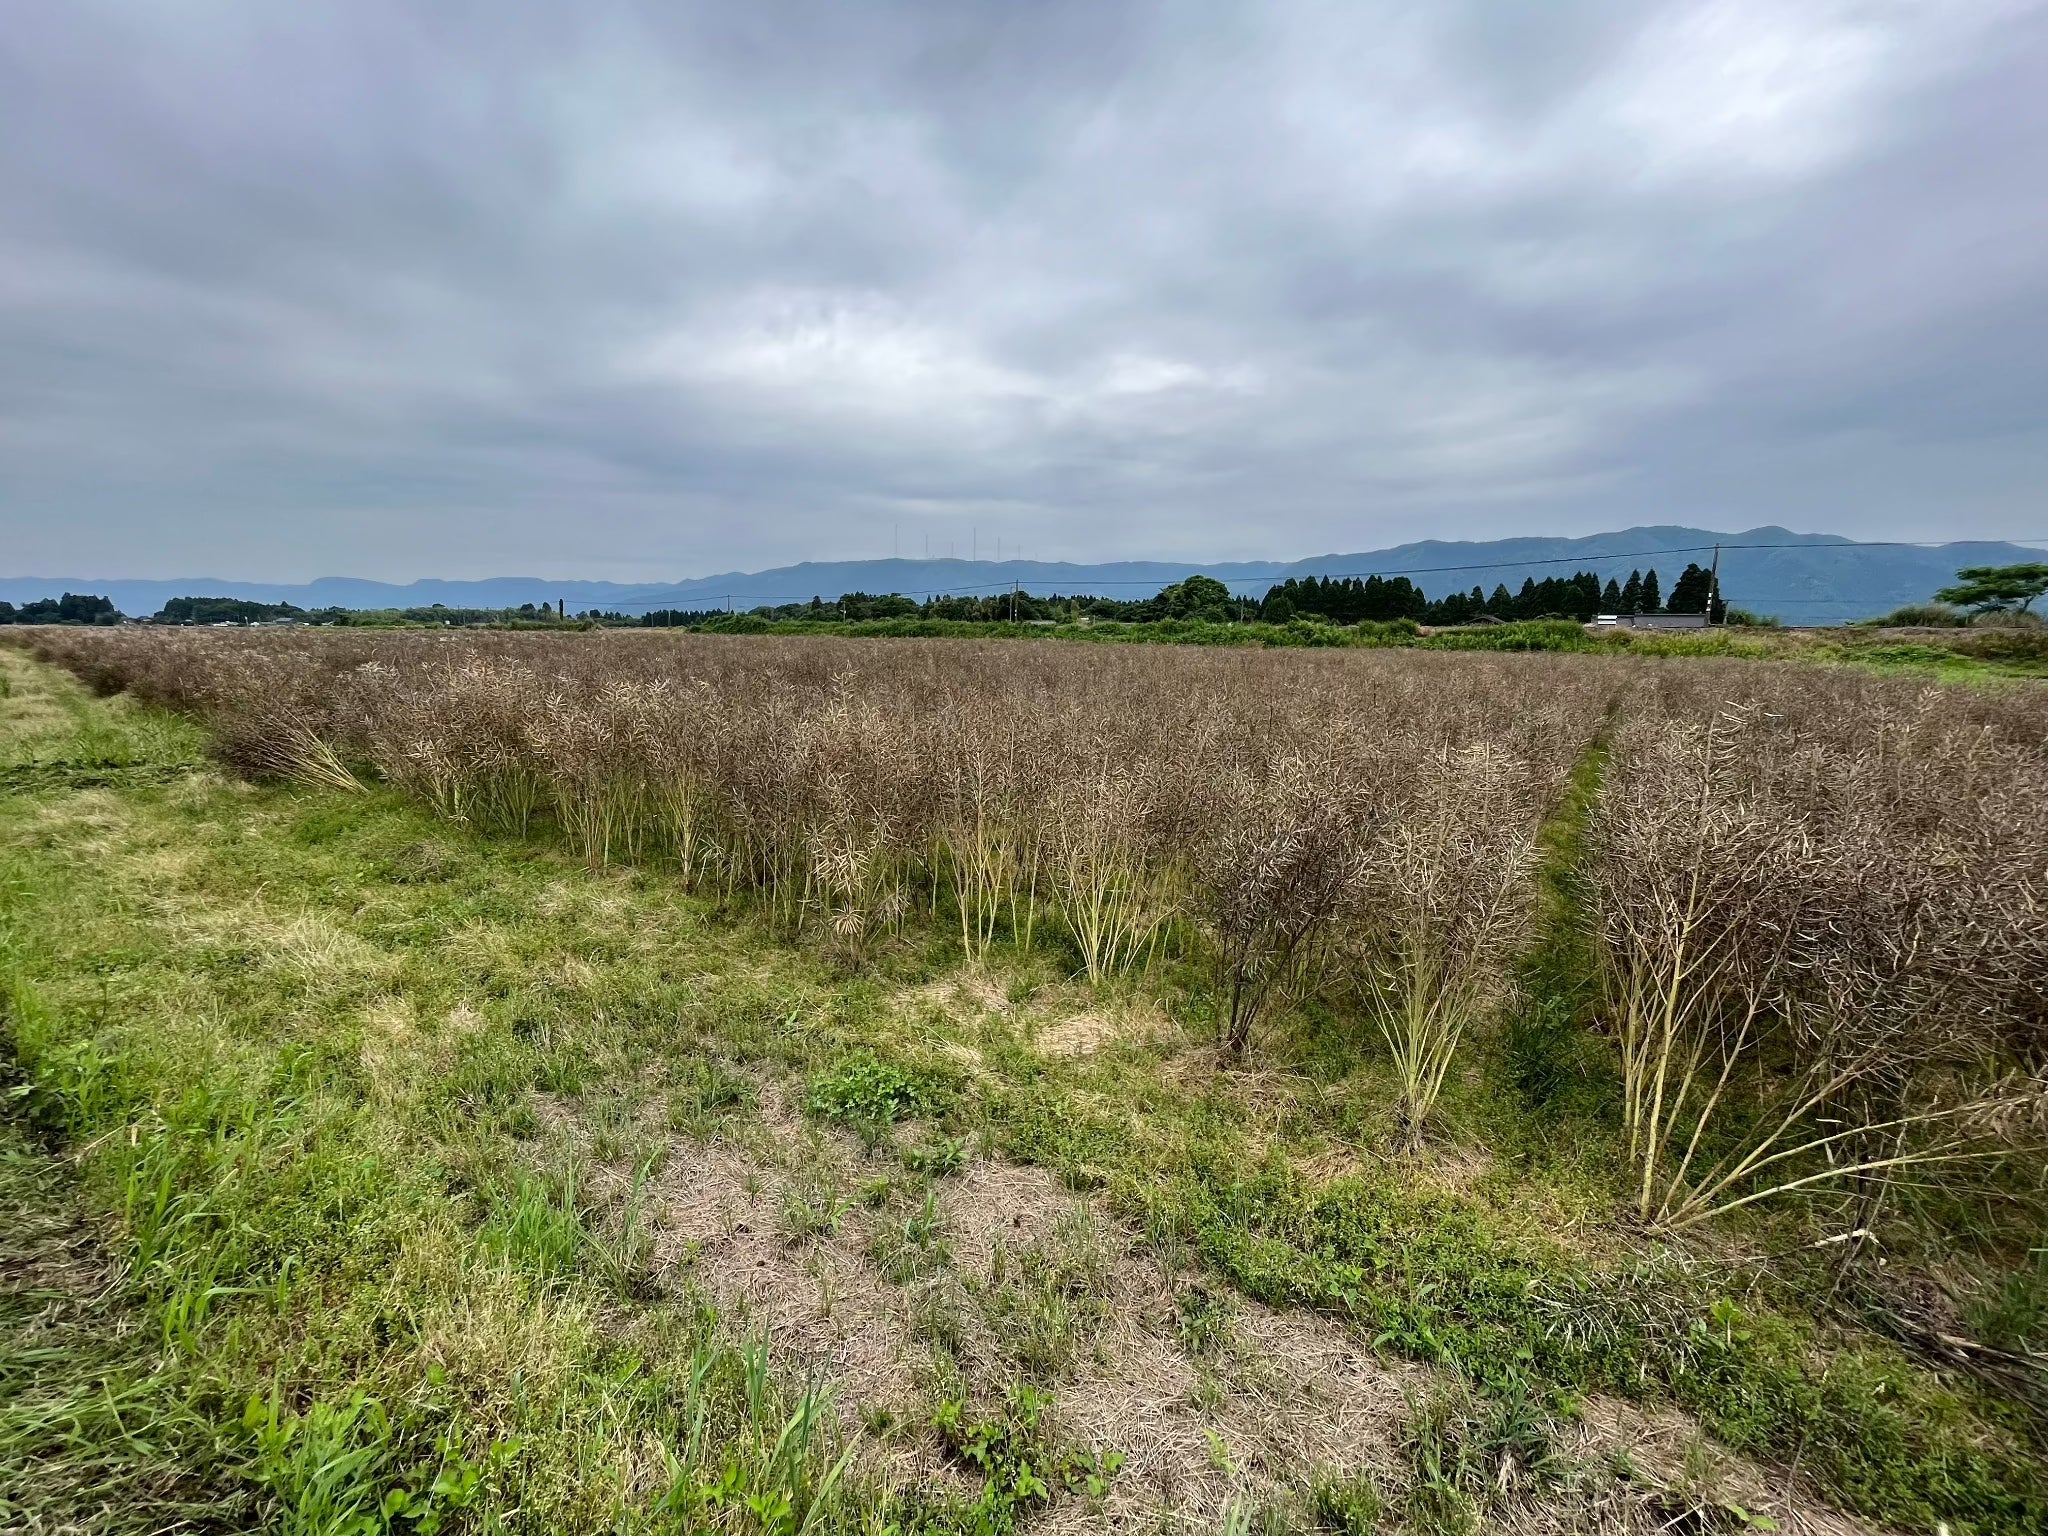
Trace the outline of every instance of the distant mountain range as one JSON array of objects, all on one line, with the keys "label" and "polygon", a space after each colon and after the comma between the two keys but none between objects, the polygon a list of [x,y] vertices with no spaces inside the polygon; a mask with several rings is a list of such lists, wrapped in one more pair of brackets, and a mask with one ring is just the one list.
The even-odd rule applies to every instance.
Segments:
[{"label": "distant mountain range", "polygon": [[1771,525],[1733,534],[1680,526],[1644,526],[1579,538],[1531,537],[1478,542],[1423,541],[1372,552],[1327,555],[1289,562],[1196,563],[1159,560],[1104,563],[895,559],[806,563],[752,573],[732,572],[674,582],[631,584],[518,577],[394,584],[334,576],[296,585],[195,577],[166,580],[110,580],[88,577],[0,577],[0,597],[18,604],[70,591],[104,594],[125,614],[151,615],[173,596],[224,596],[311,608],[502,607],[565,601],[571,612],[593,608],[639,613],[658,608],[752,608],[858,591],[912,595],[1002,592],[1014,584],[1037,594],[1144,596],[1195,573],[1216,577],[1241,594],[1256,595],[1288,577],[1406,575],[1433,598],[1451,592],[1587,570],[1624,580],[1632,569],[1657,569],[1665,589],[1690,560],[1706,565],[1721,545],[1721,586],[1731,604],[1797,624],[1821,624],[1878,616],[1904,604],[1926,600],[1962,566],[2039,561],[2042,550],[2005,542],[1959,542],[1929,547],[1860,543],[1832,534],[1799,534]]}]

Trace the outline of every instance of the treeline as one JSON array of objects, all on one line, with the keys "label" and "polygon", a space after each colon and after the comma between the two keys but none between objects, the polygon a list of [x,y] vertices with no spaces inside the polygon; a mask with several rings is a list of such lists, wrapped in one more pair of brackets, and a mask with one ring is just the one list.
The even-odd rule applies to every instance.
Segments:
[{"label": "treeline", "polygon": [[[937,594],[920,601],[904,594],[844,593],[836,599],[757,606],[743,611],[749,618],[772,623],[868,623],[904,620],[997,624],[1287,623],[1300,619],[1340,625],[1413,623],[1436,627],[1549,620],[1590,621],[1596,614],[1707,613],[1718,621],[1726,616],[1709,572],[1693,563],[1675,582],[1666,601],[1656,569],[1631,573],[1625,584],[1585,570],[1569,577],[1526,578],[1517,593],[1500,583],[1489,596],[1480,586],[1434,599],[1407,577],[1290,578],[1256,598],[1236,595],[1217,579],[1197,574],[1143,598],[1027,593],[1020,589],[979,594]],[[493,608],[433,605],[395,609],[304,608],[228,597],[183,596],[169,600],[147,623],[182,626],[294,624],[354,627],[634,627],[692,629],[725,627],[737,616],[725,608],[666,608],[638,614],[592,608],[573,614],[545,603]],[[0,624],[114,624],[123,618],[107,597],[67,594],[17,607],[0,601]]]},{"label": "treeline", "polygon": [[1595,571],[1581,571],[1569,577],[1527,578],[1516,593],[1500,582],[1489,596],[1480,585],[1433,601],[1407,577],[1293,578],[1269,590],[1258,607],[1258,618],[1279,623],[1301,615],[1343,624],[1409,619],[1432,626],[1557,619],[1587,622],[1599,614],[1708,613],[1717,621],[1725,617],[1725,605],[1713,591],[1714,575],[1696,564],[1689,564],[1664,599],[1657,570],[1632,571],[1625,583],[1610,578],[1603,584]]},{"label": "treeline", "polygon": [[[549,605],[528,603],[513,607],[453,607],[441,604],[388,609],[352,609],[335,606],[308,610],[289,603],[272,604],[227,597],[179,597],[167,601],[150,622],[174,625],[193,625],[287,623],[365,627],[414,626],[469,626],[533,624],[563,624],[571,621]],[[617,622],[638,622],[619,615],[603,616]],[[600,617],[593,614],[584,616],[586,620]]]},{"label": "treeline", "polygon": [[[815,595],[808,603],[757,606],[748,612],[771,621],[864,622],[898,619],[926,619],[976,623],[1073,623],[1085,620],[1131,623],[1161,622],[1165,620],[1248,621],[1261,617],[1259,599],[1234,596],[1224,583],[1198,574],[1148,597],[1131,599],[1086,595],[1035,595],[1018,589],[980,594],[937,594],[922,601],[900,594],[847,593],[829,602]],[[726,617],[724,609],[707,612],[650,614],[645,621],[658,627],[703,622]]]},{"label": "treeline", "polygon": [[[848,593],[831,602],[815,596],[807,603],[756,606],[746,612],[770,622],[862,623],[902,619],[990,623],[1160,622],[1174,620],[1283,624],[1301,618],[1345,625],[1409,622],[1437,627],[1551,619],[1589,622],[1598,614],[1709,613],[1717,622],[1726,617],[1726,606],[1713,591],[1712,572],[1690,563],[1664,598],[1657,570],[1633,571],[1624,583],[1586,570],[1569,577],[1526,578],[1517,593],[1500,583],[1489,596],[1480,585],[1433,600],[1408,577],[1290,578],[1256,599],[1236,596],[1218,579],[1196,575],[1143,599],[1058,595],[1040,596],[1018,590],[980,595],[936,595],[921,602],[901,594]],[[730,619],[726,610],[660,610],[636,621],[654,627],[694,628]],[[635,622],[624,615],[586,615],[600,623]]]},{"label": "treeline", "polygon": [[66,593],[59,598],[35,600],[19,607],[8,601],[0,600],[0,625],[22,624],[29,625],[65,624],[72,625],[99,625],[119,623],[122,617],[107,597]]},{"label": "treeline", "polygon": [[[361,610],[333,607],[308,610],[289,603],[269,603],[229,597],[184,596],[171,599],[144,622],[176,626],[248,625],[280,623],[369,627],[392,626],[468,626],[502,624],[566,622],[551,607],[526,604],[517,609],[451,608],[442,605],[386,610]],[[38,600],[19,606],[0,600],[0,624],[114,625],[127,620],[107,596],[66,593],[59,598]],[[619,622],[636,622],[614,615]]]}]

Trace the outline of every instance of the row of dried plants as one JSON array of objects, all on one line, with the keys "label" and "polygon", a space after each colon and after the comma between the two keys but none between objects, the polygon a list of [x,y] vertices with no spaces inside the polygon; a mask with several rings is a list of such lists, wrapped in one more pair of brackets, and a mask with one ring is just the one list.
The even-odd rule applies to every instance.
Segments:
[{"label": "row of dried plants", "polygon": [[2040,1141],[2048,1047],[2048,768],[2039,700],[2031,692],[1991,701],[1950,689],[1883,689],[1828,673],[1789,671],[1752,680],[1738,699],[1706,676],[1667,686],[1621,729],[1590,831],[1589,889],[1609,1025],[1618,1049],[1634,1207],[1647,1225],[1682,1230],[1747,1205],[1808,1191],[1846,1196],[1853,1230],[1867,1231],[1894,1188],[2008,1156],[2017,1143]]},{"label": "row of dried plants", "polygon": [[1222,1044],[1242,1057],[1279,999],[1352,994],[1350,1012],[1391,1057],[1409,1131],[1429,1118],[1476,1023],[1503,1007],[1534,920],[1538,826],[1617,698],[1621,723],[1588,832],[1584,902],[1620,1069],[1634,1202],[1645,1223],[1680,1228],[1774,1195],[1825,1184],[1875,1201],[1902,1171],[1989,1154],[2038,1105],[2048,1009],[2048,752],[2038,691],[1933,689],[1842,671],[1555,656],[1231,652],[1193,649],[604,635],[40,631],[44,650],[92,681],[204,714],[232,761],[329,786],[374,774],[479,827],[516,835],[549,821],[590,861],[667,860],[690,886],[730,900],[748,894],[788,930],[819,923],[855,962],[917,912],[957,925],[963,954],[979,962],[1003,939],[1029,950],[1057,934],[1089,981],[1109,984],[1193,933],[1214,965]]},{"label": "row of dried plants", "polygon": [[749,892],[789,930],[820,922],[855,960],[921,908],[956,923],[965,957],[981,962],[1000,939],[1029,949],[1058,933],[1088,980],[1101,984],[1145,965],[1179,932],[1205,932],[1218,968],[1226,1048],[1242,1056],[1275,998],[1333,986],[1357,991],[1395,1055],[1409,1121],[1428,1115],[1466,1027],[1502,998],[1514,945],[1528,930],[1535,830],[1623,675],[1616,666],[1540,656],[1304,656],[1176,650],[620,636],[274,634],[46,631],[45,648],[86,677],[207,716],[232,762],[322,785],[370,773],[419,796],[448,817],[517,836],[548,820],[590,861],[668,859],[691,886],[730,898]]}]

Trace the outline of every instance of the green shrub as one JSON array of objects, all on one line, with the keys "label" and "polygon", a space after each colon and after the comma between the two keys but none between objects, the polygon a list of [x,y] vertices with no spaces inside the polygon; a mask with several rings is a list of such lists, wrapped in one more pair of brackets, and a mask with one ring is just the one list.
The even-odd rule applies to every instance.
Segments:
[{"label": "green shrub", "polygon": [[1952,641],[1955,649],[1976,659],[1987,661],[2030,663],[2048,663],[2048,628],[2034,627],[2001,626],[1976,628]]},{"label": "green shrub", "polygon": [[1584,626],[1572,620],[1537,620],[1491,626],[1440,631],[1418,641],[1426,649],[1475,651],[1593,651],[1601,648],[1601,641],[1588,634]]},{"label": "green shrub", "polygon": [[1962,610],[1943,603],[1925,603],[1900,607],[1876,622],[1885,627],[1967,627],[1970,617]]}]

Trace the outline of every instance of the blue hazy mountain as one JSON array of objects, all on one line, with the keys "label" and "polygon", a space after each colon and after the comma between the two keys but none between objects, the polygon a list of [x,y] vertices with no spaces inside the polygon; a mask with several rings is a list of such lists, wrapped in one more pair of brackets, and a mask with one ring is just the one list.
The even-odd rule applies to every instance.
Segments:
[{"label": "blue hazy mountain", "polygon": [[757,572],[732,572],[671,582],[625,583],[509,577],[462,581],[424,580],[402,585],[335,576],[292,585],[193,577],[164,580],[113,580],[90,577],[0,577],[0,597],[18,604],[67,591],[106,594],[126,614],[152,614],[173,596],[226,596],[312,608],[503,607],[564,601],[572,612],[592,608],[639,612],[662,607],[743,609],[858,591],[915,595],[1004,592],[1014,584],[1033,592],[1138,597],[1195,573],[1216,577],[1241,594],[1256,595],[1288,577],[1406,575],[1432,597],[1463,590],[1588,569],[1624,580],[1632,569],[1657,568],[1665,589],[1690,560],[1707,565],[1719,543],[1723,591],[1734,604],[1793,623],[1824,623],[1871,617],[1928,597],[1961,567],[2041,560],[2041,550],[2004,542],[1961,542],[1929,547],[1858,544],[1834,534],[1797,534],[1771,525],[1734,534],[1680,526],[1647,526],[1577,538],[1531,537],[1478,542],[1424,541],[1376,551],[1267,562],[1126,561],[1097,564],[1026,561],[894,559],[805,563]]}]

